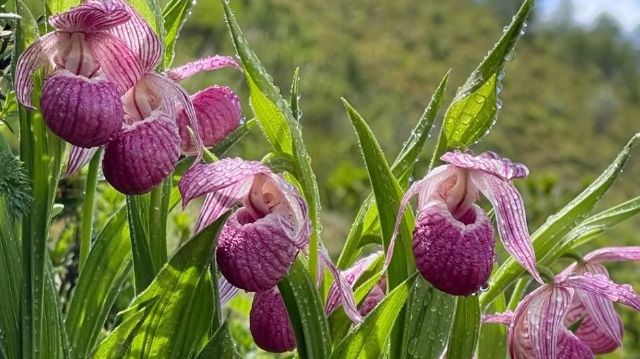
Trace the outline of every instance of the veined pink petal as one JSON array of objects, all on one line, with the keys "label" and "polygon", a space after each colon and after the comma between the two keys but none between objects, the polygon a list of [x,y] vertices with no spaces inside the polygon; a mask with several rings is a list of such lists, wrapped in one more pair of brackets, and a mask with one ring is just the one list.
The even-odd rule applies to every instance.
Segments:
[{"label": "veined pink petal", "polygon": [[49,19],[49,23],[58,30],[66,32],[86,32],[105,31],[124,23],[130,19],[130,13],[120,3],[105,1],[92,1],[85,2],[63,13],[52,15]]},{"label": "veined pink petal", "polygon": [[248,192],[252,182],[252,178],[249,177],[242,181],[230,186],[222,188],[214,192],[208,193],[205,198],[194,232],[197,233],[219,218],[224,213],[242,201],[242,199]]},{"label": "veined pink petal", "polygon": [[[570,309],[565,317],[564,324],[569,327],[580,320],[580,324],[575,332],[575,336],[581,341],[589,347],[594,354],[602,354],[609,353],[617,349],[620,345],[621,338],[617,339],[612,338],[601,329],[588,314],[580,298],[577,293],[585,291],[576,290],[576,294],[573,299]],[[623,324],[620,318],[616,315],[616,323],[621,334],[624,331]],[[604,298],[597,298],[603,300],[613,309],[612,303]]]},{"label": "veined pink petal", "polygon": [[609,247],[601,248],[597,250],[591,252],[584,256],[584,262],[599,262],[622,261],[640,261],[640,246],[624,246],[622,247]]},{"label": "veined pink petal", "polygon": [[514,313],[510,311],[507,311],[503,313],[491,314],[483,314],[482,317],[482,323],[497,323],[506,325],[510,325],[513,321],[514,315]]},{"label": "veined pink petal", "polygon": [[[593,359],[594,356],[589,347],[580,340],[575,335],[565,328],[563,327],[560,332],[558,339],[558,359]],[[527,357],[522,359],[528,359]]]},{"label": "veined pink petal", "polygon": [[536,267],[535,255],[529,234],[525,214],[524,205],[521,196],[515,187],[509,182],[483,172],[474,171],[469,175],[473,182],[491,203],[495,210],[497,222],[497,226],[500,236],[505,248],[532,276],[538,283],[543,283]]},{"label": "veined pink petal", "polygon": [[[223,139],[240,125],[242,114],[239,97],[229,88],[222,86],[212,86],[191,96],[192,103],[196,112],[198,125],[199,134],[205,147],[211,147]],[[182,142],[181,145],[182,154],[191,155],[195,153],[195,148],[192,143],[191,135],[188,130],[189,122],[188,118],[183,108],[180,105],[176,116]]]},{"label": "veined pink petal", "polygon": [[250,330],[255,343],[261,348],[266,351],[277,353],[289,351],[294,349],[296,345],[295,338],[282,297],[276,288],[255,294],[250,313]]},{"label": "veined pink petal", "polygon": [[400,225],[406,209],[411,199],[418,193],[418,211],[422,210],[437,191],[439,185],[449,177],[455,173],[456,169],[454,166],[448,165],[443,165],[435,168],[431,171],[422,179],[412,184],[405,194],[400,204],[392,238],[388,247],[383,271],[387,268],[391,260],[396,239]]},{"label": "veined pink petal", "polygon": [[194,198],[198,197],[204,194],[217,191],[223,188],[231,186],[250,178],[257,174],[261,173],[266,174],[271,172],[267,167],[256,161],[246,161],[240,158],[225,158],[216,163],[200,165],[196,165],[184,174],[178,186],[180,190],[183,200],[183,207]]},{"label": "veined pink petal", "polygon": [[440,159],[461,168],[466,168],[480,170],[496,176],[506,181],[514,179],[527,177],[529,172],[527,167],[523,164],[519,163],[514,163],[505,158],[501,158],[493,152],[485,152],[475,157],[473,153],[467,152],[454,151],[445,153]]},{"label": "veined pink petal", "polygon": [[[382,255],[382,251],[378,251],[358,260],[353,266],[343,272],[344,279],[351,287],[356,282],[367,269]],[[329,290],[325,307],[325,312],[328,316],[340,305],[340,294],[335,282],[333,283]]]},{"label": "veined pink petal", "polygon": [[626,305],[640,312],[640,297],[629,284],[620,285],[615,283],[609,279],[606,275],[600,274],[585,273],[582,275],[568,275],[570,276],[559,275],[554,278],[557,286],[577,289],[586,291],[590,293],[607,299],[614,302],[618,302]]},{"label": "veined pink petal", "polygon": [[97,151],[98,151],[99,147],[89,148],[83,148],[76,146],[71,146],[65,171],[61,178],[67,177],[75,173],[85,166],[93,157]]},{"label": "veined pink petal", "polygon": [[124,41],[127,45],[136,55],[142,65],[143,71],[150,71],[154,69],[160,61],[162,53],[162,45],[159,38],[153,30],[139,14],[126,1],[114,0],[120,3],[125,7],[130,15],[130,20],[120,25],[109,30],[110,33]]},{"label": "veined pink petal", "polygon": [[105,75],[105,77],[114,83],[118,88],[122,95],[130,88],[134,86],[142,77],[143,73],[143,69],[141,64],[136,56],[123,41],[113,36],[103,32],[85,33],[85,40],[90,49],[91,53]]},{"label": "veined pink petal", "polygon": [[196,74],[203,71],[210,71],[219,69],[228,66],[232,66],[239,70],[243,69],[232,57],[226,56],[220,56],[216,55],[207,57],[191,62],[179,67],[167,71],[167,76],[173,80],[179,82]]},{"label": "veined pink petal", "polygon": [[353,322],[358,323],[362,322],[362,317],[359,312],[356,304],[352,287],[353,282],[351,283],[345,278],[341,272],[331,261],[328,255],[325,251],[321,250],[320,253],[320,257],[324,262],[327,267],[332,274],[335,280],[333,286],[337,287],[345,313]]},{"label": "veined pink petal", "polygon": [[27,48],[20,56],[17,61],[15,76],[15,88],[17,100],[24,106],[28,108],[33,109],[31,105],[31,96],[35,85],[32,78],[36,71],[52,63],[51,59],[53,58],[56,52],[56,48],[60,41],[64,39],[64,35],[55,32],[51,32],[43,36]]},{"label": "veined pink petal", "polygon": [[563,319],[569,308],[573,294],[573,290],[569,288],[564,288],[551,285],[544,285],[525,297],[516,310],[514,314],[513,322],[509,330],[509,348],[512,358],[518,359],[533,358],[538,359],[559,358],[558,338],[566,329],[563,325]]},{"label": "veined pink petal", "polygon": [[238,293],[240,289],[230,284],[224,277],[219,277],[218,288],[219,298],[221,305],[223,305],[232,299]]}]

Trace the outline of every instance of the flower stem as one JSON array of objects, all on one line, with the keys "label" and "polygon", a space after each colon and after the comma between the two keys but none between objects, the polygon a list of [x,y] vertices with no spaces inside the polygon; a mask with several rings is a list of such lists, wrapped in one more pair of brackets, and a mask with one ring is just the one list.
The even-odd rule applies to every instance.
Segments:
[{"label": "flower stem", "polygon": [[91,247],[91,243],[93,224],[93,219],[98,170],[100,163],[102,152],[101,148],[93,157],[89,164],[88,172],[85,185],[85,198],[83,210],[80,237],[80,254],[78,268],[81,273]]}]

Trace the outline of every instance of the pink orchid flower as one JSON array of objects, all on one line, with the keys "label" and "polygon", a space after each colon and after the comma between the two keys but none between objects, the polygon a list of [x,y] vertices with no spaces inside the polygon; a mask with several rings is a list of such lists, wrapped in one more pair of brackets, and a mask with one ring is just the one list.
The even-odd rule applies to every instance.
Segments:
[{"label": "pink orchid flower", "polygon": [[[514,313],[510,312],[494,315],[483,316],[483,323],[499,323],[509,325],[508,338],[508,345],[510,353],[512,359],[588,359],[595,357],[589,346],[565,327],[566,317],[579,291],[586,293],[593,298],[598,298],[597,303],[602,303],[600,299],[610,302],[618,302],[640,311],[640,296],[628,285],[620,285],[613,282],[604,274],[593,274],[588,272],[583,274],[559,275],[555,277],[554,283],[544,285],[528,295],[520,302]],[[593,311],[597,314],[604,315],[599,311]]]},{"label": "pink orchid flower", "polygon": [[441,159],[449,164],[439,166],[409,188],[402,201],[387,259],[388,264],[402,216],[412,197],[418,194],[418,219],[413,235],[413,251],[418,269],[423,277],[440,290],[455,295],[471,295],[486,286],[492,269],[495,255],[494,250],[493,227],[485,211],[475,204],[481,192],[495,208],[498,230],[505,248],[537,281],[542,282],[535,265],[535,256],[528,232],[523,200],[510,180],[525,177],[529,174],[525,165],[501,158],[491,151],[475,156],[470,152],[455,151],[444,154]]},{"label": "pink orchid flower", "polygon": [[[590,348],[594,354],[604,354],[609,353],[622,346],[622,340],[624,333],[624,329],[622,321],[611,302],[601,297],[584,290],[576,289],[574,298],[564,321],[565,325],[569,326],[574,323],[581,320],[580,325],[575,332],[576,337]],[[572,273],[582,274],[587,273],[599,274],[609,277],[608,271],[600,262],[640,260],[640,247],[629,247],[607,247],[596,250],[584,256],[583,260],[566,268],[561,274],[568,275]]]}]

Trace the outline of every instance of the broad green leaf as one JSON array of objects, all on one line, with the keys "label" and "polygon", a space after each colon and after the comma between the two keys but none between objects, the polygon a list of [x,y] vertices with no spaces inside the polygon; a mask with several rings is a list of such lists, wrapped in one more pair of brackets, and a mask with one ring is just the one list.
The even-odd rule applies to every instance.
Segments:
[{"label": "broad green leaf", "polygon": [[71,297],[65,324],[73,350],[72,354],[75,359],[87,358],[93,350],[104,324],[121,288],[131,268],[132,262],[131,246],[129,240],[126,211],[124,206],[109,220],[95,241],[88,256],[85,266],[78,279],[77,285]]},{"label": "broad green leaf", "polygon": [[[478,344],[477,355],[478,359],[507,359],[507,326],[499,324],[483,324],[481,327],[480,336]],[[504,293],[502,293],[490,304],[487,314],[502,313],[506,310],[506,308]]]},{"label": "broad green leaf", "polygon": [[242,359],[242,357],[237,350],[236,345],[230,332],[229,331],[228,324],[225,322],[214,334],[196,358],[197,359],[209,359],[213,358],[222,359]]},{"label": "broad green leaf", "polygon": [[319,220],[320,202],[318,186],[311,165],[311,159],[304,145],[301,129],[299,123],[292,113],[291,109],[285,102],[257,57],[250,48],[240,29],[230,8],[227,0],[222,0],[226,21],[232,37],[233,42],[241,61],[250,91],[250,103],[264,133],[276,152],[287,154],[292,156],[296,170],[294,174],[301,186],[308,208],[313,230],[309,242],[308,258],[311,277],[315,278],[318,265],[318,251],[321,246],[320,240],[321,224]]},{"label": "broad green leaf", "polygon": [[[550,216],[544,224],[537,230],[531,236],[539,266],[548,266],[563,254],[570,249],[572,243],[566,243],[562,248],[555,245],[573,229],[585,220],[595,205],[611,186],[621,173],[634,148],[640,139],[640,133],[637,133],[628,143],[618,155],[611,165],[590,185],[580,194],[555,215]],[[489,290],[481,295],[481,305],[486,306],[503,291],[523,274],[525,270],[510,256],[499,268],[495,274],[491,277]]]},{"label": "broad green leaf", "polygon": [[475,295],[466,297],[457,297],[456,311],[452,331],[447,350],[447,359],[465,359],[472,358],[477,345],[480,329],[481,311],[478,296]]},{"label": "broad green leaf", "polygon": [[420,359],[438,359],[444,350],[450,335],[456,304],[455,297],[437,290],[422,277],[418,277],[411,288],[407,302],[407,324],[405,328],[403,352],[401,357]]},{"label": "broad green leaf", "polygon": [[[429,104],[415,127],[411,132],[411,135],[404,145],[395,161],[391,167],[393,174],[400,182],[402,187],[406,189],[407,181],[400,181],[403,178],[409,178],[418,157],[429,134],[441,105],[449,76],[449,71],[443,78],[431,99]],[[378,214],[373,194],[370,194],[363,203],[353,223],[344,246],[337,263],[338,268],[346,269],[356,258],[360,252],[361,247],[366,243],[366,240],[372,238],[371,233],[380,233],[379,226]]]},{"label": "broad green leaf", "polygon": [[316,288],[314,280],[310,278],[308,271],[299,255],[287,276],[277,285],[282,296],[295,336],[298,355],[302,359],[320,359],[329,358],[331,342],[328,325],[324,312],[324,304]]},{"label": "broad green leaf", "polygon": [[163,17],[161,12],[160,5],[158,0],[127,0],[142,17],[151,27],[159,37],[161,42],[164,43],[164,39],[166,35],[164,26],[163,21]]},{"label": "broad green leaf", "polygon": [[[371,183],[379,216],[383,242],[385,250],[389,248],[395,225],[403,192],[385,159],[381,149],[369,127],[358,113],[343,99],[344,104],[357,134]],[[414,225],[413,216],[409,210],[406,215],[402,216],[402,222],[399,229],[400,233],[396,241],[393,253],[393,257],[387,270],[387,285],[391,290],[404,281],[415,268],[410,242]],[[396,321],[396,327],[391,343],[391,356],[399,356],[402,349],[405,311],[401,311]]]},{"label": "broad green leaf", "polygon": [[331,359],[381,358],[387,349],[387,342],[403,307],[405,303],[411,287],[418,276],[416,273],[409,278],[394,289],[381,301],[373,311],[341,341],[331,355]]},{"label": "broad green leaf", "polygon": [[175,54],[174,49],[180,31],[190,13],[195,1],[191,0],[171,0],[166,5],[166,6],[162,12],[162,16],[164,23],[164,27],[166,35],[164,42],[164,69],[169,68],[171,65]]},{"label": "broad green leaf", "polygon": [[219,231],[228,216],[223,216],[180,248],[167,264],[163,268],[148,288],[136,298],[130,307],[122,315],[124,320],[99,346],[95,354],[95,359],[106,358],[112,359],[123,358],[187,358],[196,354],[199,345],[207,336],[213,314],[213,305],[214,295],[209,276],[208,267],[213,257]]},{"label": "broad green leaf", "polygon": [[13,231],[14,226],[7,210],[4,197],[0,194],[0,268],[2,268],[2,275],[0,275],[0,317],[0,356],[6,358],[20,358],[20,324],[21,318],[20,314],[21,306],[21,274],[20,251],[18,242]]},{"label": "broad green leaf", "polygon": [[443,132],[448,148],[464,148],[476,142],[488,132],[496,120],[497,113],[499,109],[499,101],[497,97],[500,86],[500,81],[504,74],[504,68],[506,63],[512,55],[517,41],[523,33],[526,26],[525,21],[533,6],[533,0],[526,0],[500,39],[478,67],[470,76],[462,87],[458,89],[455,97],[445,116],[443,128]]}]

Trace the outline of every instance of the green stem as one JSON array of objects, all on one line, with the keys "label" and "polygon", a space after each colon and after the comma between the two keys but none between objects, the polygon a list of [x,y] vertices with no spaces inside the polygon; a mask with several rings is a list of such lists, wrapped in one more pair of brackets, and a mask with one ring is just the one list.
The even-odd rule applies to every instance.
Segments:
[{"label": "green stem", "polygon": [[91,242],[93,226],[93,219],[97,181],[97,177],[102,153],[102,148],[93,157],[89,164],[85,187],[85,198],[83,210],[80,237],[80,254],[78,267],[80,272],[81,272],[91,247]]},{"label": "green stem", "polygon": [[530,278],[520,278],[515,285],[514,289],[507,306],[507,310],[515,311],[515,310],[523,295],[530,282]]},{"label": "green stem", "polygon": [[148,225],[149,233],[148,241],[154,267],[154,271],[156,275],[167,261],[167,239],[166,230],[168,211],[168,197],[170,193],[172,182],[171,176],[168,176],[163,182],[152,190],[150,194],[149,209],[149,221]]}]

